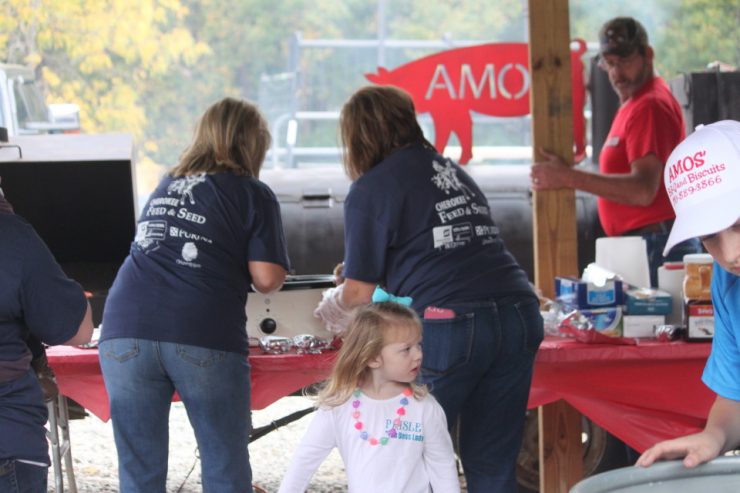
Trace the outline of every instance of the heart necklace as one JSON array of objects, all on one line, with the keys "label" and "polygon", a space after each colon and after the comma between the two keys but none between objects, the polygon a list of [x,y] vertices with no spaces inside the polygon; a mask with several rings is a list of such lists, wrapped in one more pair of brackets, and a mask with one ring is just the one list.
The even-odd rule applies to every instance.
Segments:
[{"label": "heart necklace", "polygon": [[396,416],[392,423],[392,427],[385,431],[386,436],[379,438],[370,435],[365,429],[364,423],[361,420],[361,413],[359,409],[361,405],[360,397],[362,393],[358,387],[353,393],[354,399],[352,403],[353,410],[352,415],[355,422],[353,427],[360,432],[359,436],[363,440],[368,442],[371,446],[375,446],[379,444],[384,446],[388,444],[390,438],[397,438],[397,430],[401,425],[401,419],[406,413],[406,407],[409,402],[408,397],[414,393],[410,388],[405,388],[402,393],[402,396],[399,402],[402,405],[396,411]]}]

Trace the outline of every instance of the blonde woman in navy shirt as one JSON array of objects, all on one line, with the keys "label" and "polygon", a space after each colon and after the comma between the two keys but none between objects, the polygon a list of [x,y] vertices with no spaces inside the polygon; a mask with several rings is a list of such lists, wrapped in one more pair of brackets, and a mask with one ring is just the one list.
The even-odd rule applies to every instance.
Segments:
[{"label": "blonde woman in navy shirt", "polygon": [[289,266],[278,201],[271,190],[257,179],[270,141],[266,122],[256,107],[247,101],[225,98],[208,108],[197,125],[192,143],[181,157],[179,164],[166,175],[143,208],[131,249],[114,282],[105,305],[100,347],[101,365],[110,401],[114,435],[118,454],[120,493],[165,493],[168,452],[168,418],[172,396],[177,392],[185,407],[198,444],[204,491],[223,493],[252,492],[248,447],[250,428],[250,370],[248,365],[245,305],[250,284],[261,293],[275,290],[283,283]]}]

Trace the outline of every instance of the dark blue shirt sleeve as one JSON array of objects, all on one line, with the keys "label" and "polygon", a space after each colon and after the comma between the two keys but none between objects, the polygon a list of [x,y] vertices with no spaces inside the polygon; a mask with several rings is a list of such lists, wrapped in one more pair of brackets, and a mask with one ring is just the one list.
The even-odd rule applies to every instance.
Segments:
[{"label": "dark blue shirt sleeve", "polygon": [[280,265],[287,270],[290,270],[290,266],[279,204],[275,196],[268,190],[263,190],[254,202],[255,213],[248,240],[248,260],[274,263]]},{"label": "dark blue shirt sleeve", "polygon": [[52,345],[62,344],[72,338],[77,332],[85,314],[87,306],[85,295],[80,285],[66,276],[47,247],[36,233],[31,230],[26,237],[24,243],[26,251],[24,256],[20,296],[25,324],[33,335],[47,344]]},{"label": "dark blue shirt sleeve", "polygon": [[370,203],[362,198],[362,194],[351,194],[347,200],[344,210],[345,216],[345,254],[344,277],[364,282],[384,284],[387,262],[386,254],[391,243],[392,234],[387,219],[380,219]]}]

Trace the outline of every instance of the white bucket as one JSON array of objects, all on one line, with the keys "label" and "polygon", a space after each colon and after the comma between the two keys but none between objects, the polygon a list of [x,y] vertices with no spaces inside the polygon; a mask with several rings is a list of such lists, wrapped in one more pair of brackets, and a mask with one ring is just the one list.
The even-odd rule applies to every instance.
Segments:
[{"label": "white bucket", "polygon": [[608,270],[620,275],[624,281],[635,287],[651,287],[650,280],[646,241],[640,236],[628,236],[626,237],[611,237],[597,238],[595,246],[595,263]]},{"label": "white bucket", "polygon": [[735,493],[740,492],[740,457],[722,457],[692,469],[685,468],[681,461],[670,461],[657,463],[648,468],[644,468],[633,466],[617,469],[599,474],[585,479],[577,484],[571,489],[569,493],[681,493],[688,492],[723,493]]}]

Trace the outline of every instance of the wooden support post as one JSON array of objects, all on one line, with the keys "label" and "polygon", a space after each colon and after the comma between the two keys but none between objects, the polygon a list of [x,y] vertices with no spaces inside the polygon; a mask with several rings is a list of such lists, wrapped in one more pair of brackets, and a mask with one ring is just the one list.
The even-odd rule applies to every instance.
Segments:
[{"label": "wooden support post", "polygon": [[[566,163],[573,163],[573,131],[571,97],[571,82],[568,9],[568,0],[530,0],[530,28],[531,106],[534,156],[535,160],[542,159],[537,149],[543,148],[561,156]],[[533,221],[534,229],[535,283],[547,297],[554,297],[554,276],[577,274],[577,235],[574,190],[565,189],[539,192],[534,193]]]},{"label": "wooden support post", "polygon": [[583,476],[583,448],[581,442],[581,414],[565,401],[561,400],[538,408],[538,414],[540,481],[540,492],[545,493],[567,493]]},{"label": "wooden support post", "polygon": [[[570,41],[568,0],[529,0],[530,63],[531,85],[530,97],[533,131],[534,160],[540,159],[538,148],[544,148],[559,155],[568,163],[573,163],[573,127],[571,105]],[[554,297],[554,276],[577,274],[577,229],[575,207],[575,194],[573,190],[535,192],[533,209],[535,272],[535,283],[547,297]],[[566,493],[583,475],[580,414],[565,402],[561,401],[539,408],[540,491],[544,493]]]}]

